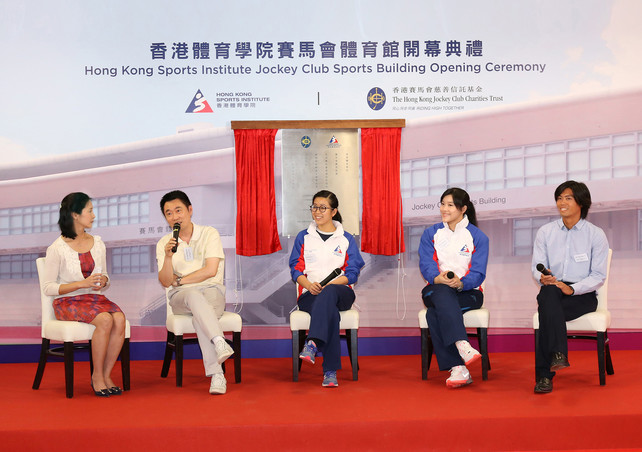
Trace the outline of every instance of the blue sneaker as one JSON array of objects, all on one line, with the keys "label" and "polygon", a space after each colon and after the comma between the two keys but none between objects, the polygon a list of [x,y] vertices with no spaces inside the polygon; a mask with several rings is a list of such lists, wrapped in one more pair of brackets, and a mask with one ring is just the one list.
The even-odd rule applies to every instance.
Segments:
[{"label": "blue sneaker", "polygon": [[315,363],[315,358],[317,354],[317,348],[313,341],[309,340],[304,346],[302,351],[299,356],[301,360],[308,363],[313,364]]},{"label": "blue sneaker", "polygon": [[336,371],[326,371],[325,373],[324,371],[324,376],[322,384],[323,387],[338,387],[338,382],[336,374]]}]

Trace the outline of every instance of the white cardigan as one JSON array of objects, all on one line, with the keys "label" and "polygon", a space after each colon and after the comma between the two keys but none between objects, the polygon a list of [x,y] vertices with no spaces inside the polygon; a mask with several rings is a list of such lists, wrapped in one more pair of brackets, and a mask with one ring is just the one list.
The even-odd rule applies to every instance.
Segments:
[{"label": "white cardigan", "polygon": [[82,273],[79,256],[78,252],[74,250],[64,241],[62,236],[55,240],[47,249],[45,262],[44,279],[42,290],[45,294],[56,298],[65,297],[71,297],[83,294],[101,294],[109,285],[109,278],[107,274],[106,257],[106,248],[100,237],[101,236],[94,236],[94,243],[90,251],[95,263],[95,267],[99,267],[102,269],[101,273],[107,277],[107,285],[101,290],[96,291],[89,288],[84,288],[62,295],[58,294],[60,285],[80,281],[85,279]]}]

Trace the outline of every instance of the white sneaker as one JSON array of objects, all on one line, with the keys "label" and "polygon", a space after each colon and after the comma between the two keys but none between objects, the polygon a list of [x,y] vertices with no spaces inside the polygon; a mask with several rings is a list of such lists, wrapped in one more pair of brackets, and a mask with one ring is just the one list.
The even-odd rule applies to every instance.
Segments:
[{"label": "white sneaker", "polygon": [[217,354],[217,358],[218,364],[221,364],[232,355],[234,351],[228,343],[224,340],[222,341],[215,341],[215,349]]},{"label": "white sneaker", "polygon": [[450,371],[451,375],[446,381],[446,385],[451,388],[455,388],[467,385],[472,383],[473,381],[468,370],[465,366],[461,365],[459,366],[454,366]]},{"label": "white sneaker", "polygon": [[471,364],[475,362],[481,358],[481,354],[477,350],[472,347],[468,341],[463,340],[456,342],[456,346],[458,350],[460,355],[466,366]]},{"label": "white sneaker", "polygon": [[223,373],[217,373],[212,376],[211,383],[209,391],[210,394],[226,394],[226,381],[225,377]]}]

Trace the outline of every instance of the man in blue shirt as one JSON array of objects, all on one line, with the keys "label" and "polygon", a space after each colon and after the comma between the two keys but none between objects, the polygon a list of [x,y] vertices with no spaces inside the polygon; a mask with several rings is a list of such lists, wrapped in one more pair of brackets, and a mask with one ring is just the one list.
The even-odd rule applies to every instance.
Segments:
[{"label": "man in blue shirt", "polygon": [[[566,322],[596,310],[597,306],[596,290],[605,282],[609,247],[604,230],[585,220],[591,205],[590,192],[584,183],[573,181],[566,181],[555,189],[555,198],[561,218],[543,226],[538,230],[533,248],[532,269],[533,277],[542,286],[537,297],[539,318],[539,342],[536,353],[536,378],[535,393],[550,393],[552,389],[552,380],[555,372],[569,366]],[[536,266],[541,263],[549,271],[539,272]]]}]

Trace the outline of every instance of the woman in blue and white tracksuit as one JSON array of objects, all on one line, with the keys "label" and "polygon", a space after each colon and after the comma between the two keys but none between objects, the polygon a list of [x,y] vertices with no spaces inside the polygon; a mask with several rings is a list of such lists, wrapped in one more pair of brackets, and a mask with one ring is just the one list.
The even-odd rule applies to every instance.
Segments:
[{"label": "woman in blue and white tracksuit", "polygon": [[[341,366],[340,332],[339,328],[340,316],[339,311],[350,309],[355,299],[355,295],[351,285],[357,282],[360,271],[364,264],[357,245],[352,235],[343,230],[337,197],[331,191],[323,190],[314,195],[310,209],[313,221],[307,229],[300,232],[296,237],[289,262],[292,278],[298,285],[298,305],[301,310],[310,313],[311,318],[308,338],[300,357],[303,361],[314,364],[318,349],[323,353],[323,387],[338,387],[336,372]],[[323,287],[320,283],[337,267],[342,273]]]},{"label": "woman in blue and white tracksuit", "polygon": [[472,379],[466,366],[478,360],[482,355],[469,344],[463,321],[463,311],[478,309],[483,305],[483,295],[480,286],[485,279],[489,247],[488,237],[476,225],[476,215],[474,207],[467,192],[459,188],[449,188],[441,195],[440,210],[442,222],[427,228],[422,236],[419,248],[420,270],[427,284],[422,291],[423,302],[427,309],[426,317],[440,370],[450,370],[451,376],[445,381],[448,387],[459,387],[472,383]]}]

